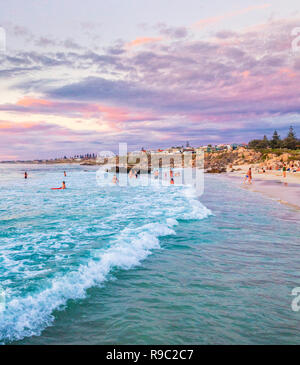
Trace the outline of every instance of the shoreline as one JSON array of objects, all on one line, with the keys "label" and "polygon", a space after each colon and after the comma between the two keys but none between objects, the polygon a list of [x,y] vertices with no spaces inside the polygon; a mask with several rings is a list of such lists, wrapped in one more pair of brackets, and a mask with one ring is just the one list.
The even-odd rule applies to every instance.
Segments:
[{"label": "shoreline", "polygon": [[[283,178],[281,171],[267,171],[264,173],[259,173],[255,172],[255,166],[244,165],[239,167],[241,171],[227,172],[224,176],[234,182],[239,183],[239,187],[243,189],[262,194],[263,195],[300,212],[300,173],[288,173],[286,178]],[[247,183],[243,183],[244,177],[249,167],[252,167],[252,184]]]}]

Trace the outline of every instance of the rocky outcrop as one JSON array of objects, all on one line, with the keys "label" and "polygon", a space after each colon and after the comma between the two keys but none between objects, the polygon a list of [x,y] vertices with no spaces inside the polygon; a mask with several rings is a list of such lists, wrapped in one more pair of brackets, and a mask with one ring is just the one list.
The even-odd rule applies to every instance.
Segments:
[{"label": "rocky outcrop", "polygon": [[210,153],[205,153],[205,160],[204,164],[205,172],[210,173],[219,173],[226,172],[228,168],[232,168],[233,165],[241,165],[255,163],[259,162],[261,160],[262,154],[259,152],[253,150],[249,150],[244,148],[240,148],[240,149],[232,151],[222,151]]}]

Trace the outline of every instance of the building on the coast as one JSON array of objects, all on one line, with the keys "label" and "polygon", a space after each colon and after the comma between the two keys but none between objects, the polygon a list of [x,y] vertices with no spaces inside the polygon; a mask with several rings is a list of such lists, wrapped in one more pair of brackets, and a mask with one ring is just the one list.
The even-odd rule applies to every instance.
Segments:
[{"label": "building on the coast", "polygon": [[238,144],[235,143],[231,144],[231,146],[232,150],[236,150],[239,146]]},{"label": "building on the coast", "polygon": [[190,146],[186,147],[182,149],[182,153],[195,153],[195,151],[193,147],[188,147]]},{"label": "building on the coast", "polygon": [[181,147],[172,147],[168,149],[168,152],[172,154],[176,154],[181,153],[183,152],[183,148]]}]

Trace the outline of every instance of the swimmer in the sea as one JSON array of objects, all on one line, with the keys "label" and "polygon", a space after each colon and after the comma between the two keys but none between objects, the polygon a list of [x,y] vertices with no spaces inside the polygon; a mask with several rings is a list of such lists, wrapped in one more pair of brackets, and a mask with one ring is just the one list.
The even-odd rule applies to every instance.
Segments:
[{"label": "swimmer in the sea", "polygon": [[64,180],[62,183],[62,189],[66,189],[66,185]]},{"label": "swimmer in the sea", "polygon": [[174,179],[172,178],[171,177],[170,184],[174,185]]},{"label": "swimmer in the sea", "polygon": [[24,174],[24,178],[27,179],[28,177],[28,175],[26,171]]},{"label": "swimmer in the sea", "polygon": [[65,170],[64,173],[65,178],[67,175]]}]

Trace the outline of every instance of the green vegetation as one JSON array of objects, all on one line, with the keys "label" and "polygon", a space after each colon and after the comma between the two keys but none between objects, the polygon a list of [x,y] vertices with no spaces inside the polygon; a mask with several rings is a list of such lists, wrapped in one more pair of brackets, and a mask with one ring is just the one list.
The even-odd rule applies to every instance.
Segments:
[{"label": "green vegetation", "polygon": [[274,153],[279,155],[286,151],[286,152],[291,153],[291,151],[300,150],[300,141],[297,137],[292,126],[291,126],[288,133],[287,137],[281,140],[281,139],[276,130],[274,132],[271,140],[268,139],[267,136],[264,136],[263,139],[255,139],[249,142],[248,147],[258,150],[263,153]]}]

